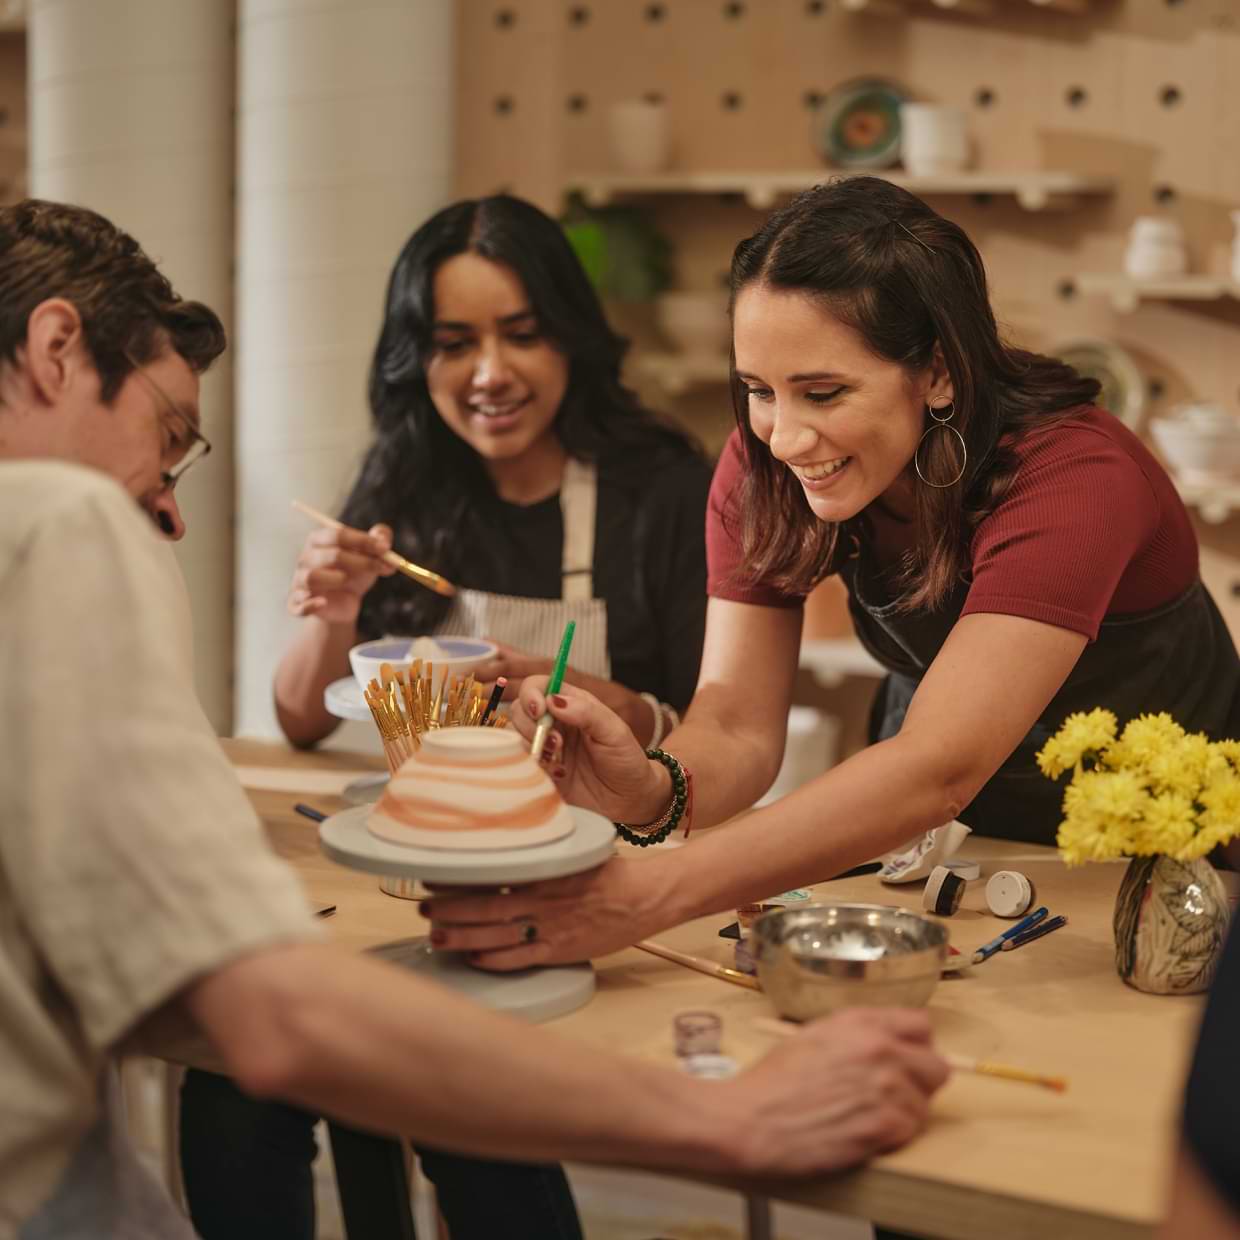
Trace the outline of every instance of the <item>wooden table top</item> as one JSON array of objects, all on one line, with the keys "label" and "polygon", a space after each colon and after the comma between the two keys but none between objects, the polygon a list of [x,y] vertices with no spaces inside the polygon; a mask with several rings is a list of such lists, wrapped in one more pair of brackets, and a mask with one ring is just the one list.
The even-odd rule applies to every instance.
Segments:
[{"label": "wooden table top", "polygon": [[[928,1131],[910,1146],[852,1173],[817,1180],[761,1185],[766,1195],[951,1240],[1043,1240],[1052,1229],[1073,1240],[1148,1237],[1162,1214],[1183,1079],[1200,1008],[1197,999],[1147,996],[1125,986],[1115,973],[1110,918],[1122,864],[1094,864],[1069,871],[1048,848],[971,838],[960,855],[981,861],[984,881],[969,885],[961,910],[949,920],[953,945],[968,952],[1009,926],[985,911],[984,877],[998,868],[1017,868],[1035,881],[1039,903],[1070,918],[1066,927],[1017,951],[1000,953],[961,978],[941,982],[930,1003],[938,1041],[947,1050],[1067,1076],[1071,1085],[1066,1095],[960,1073],[940,1092]],[[373,876],[342,868],[320,854],[315,824],[291,811],[299,799],[330,813],[342,806],[336,795],[359,771],[380,769],[374,758],[328,753],[298,753],[269,742],[224,742],[278,852],[297,869],[313,902],[339,906],[329,923],[337,941],[360,950],[420,932],[424,925],[415,904],[383,895]],[[554,1023],[560,1032],[617,1051],[673,1065],[671,1021],[678,1009],[709,1007],[724,1018],[724,1052],[747,1063],[775,1041],[754,1022],[775,1014],[764,996],[631,949],[595,961],[599,989],[590,1004]],[[821,884],[815,891],[824,898],[892,904],[920,910],[921,886],[881,886],[873,875]],[[729,917],[720,914],[667,931],[659,940],[687,952],[730,964],[733,944],[717,935]]]}]

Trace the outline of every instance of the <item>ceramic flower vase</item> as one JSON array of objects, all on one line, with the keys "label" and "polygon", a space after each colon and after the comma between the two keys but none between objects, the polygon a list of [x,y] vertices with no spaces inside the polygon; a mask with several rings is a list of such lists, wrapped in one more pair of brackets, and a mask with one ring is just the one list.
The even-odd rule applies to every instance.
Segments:
[{"label": "ceramic flower vase", "polygon": [[1229,903],[1221,880],[1205,858],[1182,862],[1165,856],[1132,858],[1117,893],[1113,920],[1117,969],[1121,979],[1138,990],[1153,994],[1188,994],[1206,991],[1213,978],[1229,921]]}]

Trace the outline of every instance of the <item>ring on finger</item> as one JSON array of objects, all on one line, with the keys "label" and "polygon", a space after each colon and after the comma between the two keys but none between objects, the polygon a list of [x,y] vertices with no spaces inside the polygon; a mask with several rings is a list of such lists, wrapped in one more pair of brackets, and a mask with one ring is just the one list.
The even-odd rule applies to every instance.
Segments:
[{"label": "ring on finger", "polygon": [[533,921],[527,921],[522,924],[520,932],[520,940],[522,944],[529,944],[535,942],[538,937],[538,927]]}]

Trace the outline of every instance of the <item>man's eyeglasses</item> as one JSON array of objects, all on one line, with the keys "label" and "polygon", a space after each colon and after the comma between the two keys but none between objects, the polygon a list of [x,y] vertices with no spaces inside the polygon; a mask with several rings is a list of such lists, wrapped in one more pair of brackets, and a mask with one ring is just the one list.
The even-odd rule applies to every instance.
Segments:
[{"label": "man's eyeglasses", "polygon": [[170,444],[163,454],[161,480],[166,489],[172,490],[190,467],[211,452],[211,444],[166,392],[143,367],[126,354],[126,359],[141,378],[156,395],[161,406],[160,415],[169,427]]}]

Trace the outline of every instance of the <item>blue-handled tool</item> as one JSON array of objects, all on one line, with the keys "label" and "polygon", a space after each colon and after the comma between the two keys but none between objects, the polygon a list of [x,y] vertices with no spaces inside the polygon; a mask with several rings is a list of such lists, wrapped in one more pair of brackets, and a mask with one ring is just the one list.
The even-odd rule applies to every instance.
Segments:
[{"label": "blue-handled tool", "polygon": [[1031,929],[1048,916],[1048,910],[1044,905],[989,942],[983,945],[973,953],[972,960],[974,964],[981,963],[1000,950],[1005,942]]}]

